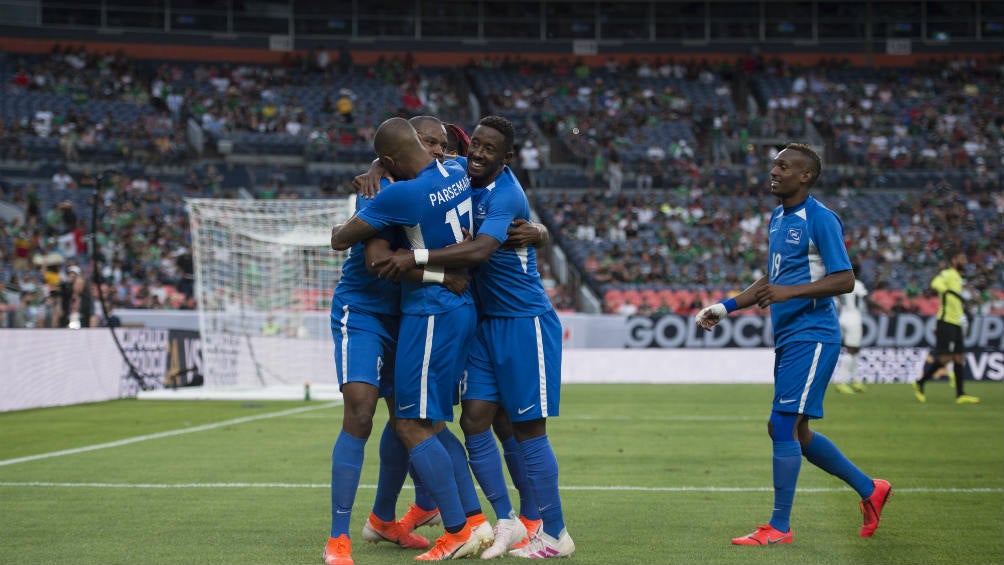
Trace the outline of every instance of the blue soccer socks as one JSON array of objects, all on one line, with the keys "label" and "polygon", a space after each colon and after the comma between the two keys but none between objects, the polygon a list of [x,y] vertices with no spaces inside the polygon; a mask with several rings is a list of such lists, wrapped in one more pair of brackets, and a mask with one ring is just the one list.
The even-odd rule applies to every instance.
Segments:
[{"label": "blue soccer socks", "polygon": [[863,498],[867,498],[871,496],[874,486],[871,478],[866,475],[851,462],[829,439],[819,432],[815,432],[813,438],[804,449],[803,453],[808,461],[827,472],[836,476],[843,480],[849,485]]},{"label": "blue soccer socks", "polygon": [[[436,435],[421,442],[410,450],[411,462],[426,488],[434,498],[439,509],[445,526],[448,530],[459,531],[466,523],[466,516],[458,494],[457,482],[455,478],[452,457]],[[465,470],[465,474],[469,477],[470,473]]]},{"label": "blue soccer socks", "polygon": [[407,448],[387,422],[382,433],[379,446],[380,462],[376,494],[373,507],[373,514],[382,521],[391,521],[395,520],[396,507],[401,490],[409,469],[409,458]]},{"label": "blue soccer socks", "polygon": [[472,478],[465,448],[458,438],[448,428],[444,428],[436,436],[447,451],[453,466],[453,470],[463,510],[469,516],[472,512],[481,512],[480,501]]},{"label": "blue soccer socks", "polygon": [[497,519],[508,518],[513,510],[502,465],[502,460],[491,429],[486,431],[466,437],[465,441],[471,469],[487,499],[491,503]]},{"label": "blue soccer socks", "polygon": [[802,454],[799,442],[790,440],[788,441],[774,441],[772,463],[774,488],[775,492],[773,512],[769,523],[772,527],[781,532],[790,532],[790,518],[798,477],[800,471]]},{"label": "blue soccer socks", "polygon": [[509,473],[514,485],[519,492],[520,500],[520,515],[530,521],[540,520],[540,514],[533,491],[529,486],[526,476],[526,465],[519,445],[514,436],[510,436],[502,441],[504,456]]},{"label": "blue soccer socks", "polygon": [[556,539],[560,536],[565,527],[558,485],[558,464],[547,434],[520,442],[520,446],[526,466],[527,479],[534,492],[543,523],[544,532]]},{"label": "blue soccer socks", "polygon": [[336,538],[343,534],[349,534],[349,524],[353,505],[360,478],[361,469],[364,458],[365,439],[355,437],[342,430],[334,445],[332,453],[331,482],[331,526],[330,537]]}]

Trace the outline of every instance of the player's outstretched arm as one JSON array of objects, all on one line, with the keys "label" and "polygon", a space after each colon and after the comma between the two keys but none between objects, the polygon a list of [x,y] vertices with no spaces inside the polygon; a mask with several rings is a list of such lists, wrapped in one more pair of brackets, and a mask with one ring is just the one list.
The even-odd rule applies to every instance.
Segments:
[{"label": "player's outstretched arm", "polygon": [[851,292],[854,287],[854,278],[852,270],[845,270],[830,274],[816,281],[798,285],[784,286],[767,284],[757,290],[756,295],[756,303],[762,308],[766,308],[772,304],[783,302],[795,298],[828,298]]},{"label": "player's outstretched arm", "polygon": [[[463,295],[470,281],[470,277],[466,269],[446,269],[442,267],[427,266],[423,267],[416,267],[403,272],[399,279],[391,279],[397,282],[404,280],[411,282],[439,283],[458,296]],[[379,237],[373,237],[366,241],[365,248],[366,265],[369,271],[379,276],[379,270],[376,266],[384,264],[392,257],[397,254],[412,255],[411,251],[401,249],[394,251],[389,242]]]},{"label": "player's outstretched arm", "polygon": [[507,238],[501,247],[505,249],[516,249],[524,247],[537,246],[547,242],[549,238],[549,233],[546,227],[542,224],[534,222],[529,222],[525,219],[517,218],[512,223],[507,231]]},{"label": "player's outstretched arm", "polygon": [[346,223],[337,225],[332,228],[331,241],[331,247],[335,250],[345,250],[357,243],[368,239],[377,233],[376,229],[356,215],[353,215]]},{"label": "player's outstretched arm", "polygon": [[472,239],[467,239],[458,244],[438,249],[417,249],[407,254],[396,254],[385,261],[376,265],[378,275],[383,278],[395,279],[400,277],[404,272],[417,266],[434,265],[446,267],[459,268],[474,266],[487,262],[491,255],[500,247],[500,242],[491,236],[481,234]]},{"label": "player's outstretched arm", "polygon": [[749,307],[757,303],[756,298],[757,292],[764,287],[769,286],[769,280],[767,276],[763,276],[736,296],[705,307],[694,317],[698,326],[705,330],[709,330],[733,311]]}]

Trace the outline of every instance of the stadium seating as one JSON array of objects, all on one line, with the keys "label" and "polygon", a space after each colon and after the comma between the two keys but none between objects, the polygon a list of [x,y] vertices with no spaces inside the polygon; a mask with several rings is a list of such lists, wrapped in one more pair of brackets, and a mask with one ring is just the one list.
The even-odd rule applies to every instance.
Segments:
[{"label": "stadium seating", "polygon": [[[47,80],[24,88],[8,82],[0,91],[0,183],[2,200],[23,209],[36,200],[40,224],[57,203],[68,201],[90,229],[90,190],[54,190],[49,179],[64,166],[79,178],[83,170],[118,169],[128,178],[154,176],[163,186],[155,198],[120,190],[104,200],[98,223],[131,230],[140,241],[157,241],[165,251],[187,245],[183,223],[161,231],[152,218],[184,218],[184,196],[328,197],[343,189],[373,154],[368,137],[373,126],[388,115],[427,112],[462,115],[466,108],[452,90],[474,93],[485,112],[512,118],[519,140],[531,135],[550,144],[549,159],[538,175],[531,202],[574,267],[584,274],[587,257],[596,256],[602,267],[583,278],[611,313],[627,303],[641,310],[685,312],[741,289],[762,271],[762,221],[772,206],[763,196],[764,155],[722,164],[713,159],[707,119],[721,115],[733,120],[729,143],[738,148],[740,128],[782,139],[813,132],[829,152],[817,196],[842,215],[852,256],[862,264],[862,276],[882,309],[902,307],[926,313],[938,307],[923,291],[948,245],[962,245],[975,254],[968,275],[990,308],[1004,308],[1004,262],[994,241],[1001,241],[1002,150],[993,134],[993,96],[1003,81],[999,67],[964,68],[953,62],[908,69],[822,67],[812,70],[769,65],[752,76],[752,92],[761,112],[753,117],[739,111],[728,80],[713,69],[688,69],[687,76],[639,76],[634,69],[591,69],[586,77],[552,63],[471,66],[465,74],[446,68],[409,69],[393,60],[338,76],[278,65],[207,64],[178,61],[120,60],[110,74],[101,74],[93,58],[78,72],[65,55],[23,55],[0,59],[0,70],[9,78],[20,68]],[[881,135],[890,146],[901,142],[912,156],[941,147],[938,123],[954,122],[955,145],[969,147],[928,161],[896,159],[868,148]],[[588,164],[597,153],[608,154],[617,151],[626,172],[623,194],[606,194]],[[633,182],[652,145],[666,149],[667,156],[654,189],[633,194]],[[10,267],[15,233],[31,236],[31,228],[21,221],[0,231],[0,280],[12,284],[19,275]],[[131,283],[142,286],[149,271],[171,286],[180,280],[128,245]],[[329,104],[344,87],[354,95],[353,123],[334,113]],[[98,132],[92,143],[77,145],[78,156],[70,156],[64,143],[69,122],[81,133]],[[203,126],[208,147],[200,157],[188,143],[188,118]],[[130,86],[162,81],[167,95],[157,99]],[[405,108],[405,97],[418,89],[428,106]],[[682,139],[695,151],[693,157],[673,155]],[[846,103],[869,109],[844,120]],[[164,139],[170,139],[170,153],[155,158]],[[52,119],[46,128],[34,124],[40,112]],[[789,107],[772,115],[770,109],[784,100]],[[31,253],[47,252],[44,236]],[[302,126],[295,134],[286,129],[290,119]],[[220,140],[229,153],[215,153]]]}]

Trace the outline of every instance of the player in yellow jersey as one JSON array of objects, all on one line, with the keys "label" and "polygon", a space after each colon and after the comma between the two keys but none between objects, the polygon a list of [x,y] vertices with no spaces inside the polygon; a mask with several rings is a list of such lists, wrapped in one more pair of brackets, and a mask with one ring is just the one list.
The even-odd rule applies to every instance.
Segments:
[{"label": "player in yellow jersey", "polygon": [[931,287],[939,294],[940,304],[937,315],[936,344],[925,360],[922,376],[913,384],[915,397],[920,402],[925,402],[924,384],[933,378],[935,374],[949,362],[953,363],[957,373],[955,384],[958,404],[972,404],[979,403],[979,397],[964,394],[965,370],[964,333],[963,327],[967,322],[965,303],[963,296],[964,283],[961,272],[967,263],[966,253],[961,250],[951,250],[949,257],[950,266],[937,274],[931,282]]}]

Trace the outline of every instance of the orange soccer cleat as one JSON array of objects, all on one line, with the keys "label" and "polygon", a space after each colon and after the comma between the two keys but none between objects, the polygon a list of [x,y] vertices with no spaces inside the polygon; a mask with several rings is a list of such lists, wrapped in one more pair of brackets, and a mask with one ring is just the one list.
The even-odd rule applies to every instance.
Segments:
[{"label": "orange soccer cleat", "polygon": [[765,524],[756,527],[756,530],[748,535],[732,539],[731,543],[735,545],[763,546],[781,544],[790,544],[793,540],[793,536],[791,531],[785,532],[781,532],[769,524]]},{"label": "orange soccer cleat", "polygon": [[888,500],[892,492],[891,486],[889,482],[881,479],[873,479],[874,489],[873,494],[869,497],[860,501],[860,505],[863,516],[863,524],[860,531],[860,537],[865,538],[872,536],[879,525],[882,510],[885,504]]}]

